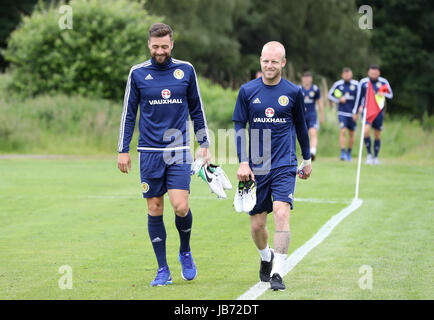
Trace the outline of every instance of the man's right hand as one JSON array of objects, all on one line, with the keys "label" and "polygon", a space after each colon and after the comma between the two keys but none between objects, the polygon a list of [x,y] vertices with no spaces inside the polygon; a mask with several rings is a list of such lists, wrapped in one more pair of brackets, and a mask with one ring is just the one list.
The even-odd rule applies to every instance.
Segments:
[{"label": "man's right hand", "polygon": [[363,110],[363,106],[360,106],[358,110],[358,113],[353,114],[353,120],[356,121],[357,121],[358,116],[359,114],[361,115]]},{"label": "man's right hand", "polygon": [[128,173],[128,169],[131,170],[131,161],[129,153],[119,153],[118,156],[118,167],[120,171],[124,173]]},{"label": "man's right hand", "polygon": [[249,179],[255,180],[254,174],[253,173],[249,166],[248,162],[242,162],[241,161],[240,166],[237,172],[237,177],[239,181],[241,181],[245,182],[251,180]]},{"label": "man's right hand", "polygon": [[343,104],[346,102],[346,99],[343,95],[339,100],[340,103]]}]

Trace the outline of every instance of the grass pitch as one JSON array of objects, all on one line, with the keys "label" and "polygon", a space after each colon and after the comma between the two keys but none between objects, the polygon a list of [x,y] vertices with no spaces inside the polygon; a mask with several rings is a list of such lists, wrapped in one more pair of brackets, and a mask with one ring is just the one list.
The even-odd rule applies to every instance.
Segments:
[{"label": "grass pitch", "polygon": [[[248,214],[238,214],[232,209],[233,190],[228,192],[228,200],[217,200],[201,179],[192,176],[190,205],[193,215],[192,250],[198,269],[197,280],[187,282],[180,277],[181,270],[177,257],[179,241],[174,222],[174,215],[167,198],[164,217],[167,233],[167,256],[174,283],[166,287],[150,287],[149,282],[154,278],[157,266],[147,231],[146,202],[142,197],[137,162],[133,160],[133,170],[126,176],[118,171],[115,158],[66,158],[49,159],[0,159],[0,299],[235,299],[258,281],[259,255],[250,237]],[[362,206],[343,221],[324,242],[310,252],[285,278],[287,288],[285,292],[266,292],[260,299],[434,299],[433,242],[434,226],[433,217],[434,165],[416,166],[385,160],[382,166],[362,166],[360,196],[364,201]],[[349,204],[354,194],[356,162],[345,163],[329,159],[315,161],[311,179],[297,182],[295,197],[317,201],[296,201],[291,217],[291,238],[290,253],[305,242],[332,216]],[[373,271],[373,289],[362,290],[358,285],[360,277],[359,268],[363,265],[371,266]],[[61,290],[58,284],[60,277],[59,268],[65,264],[72,268],[73,289]],[[235,186],[236,166],[227,164],[224,168]],[[270,214],[268,222],[271,240],[273,235],[273,220]]]}]

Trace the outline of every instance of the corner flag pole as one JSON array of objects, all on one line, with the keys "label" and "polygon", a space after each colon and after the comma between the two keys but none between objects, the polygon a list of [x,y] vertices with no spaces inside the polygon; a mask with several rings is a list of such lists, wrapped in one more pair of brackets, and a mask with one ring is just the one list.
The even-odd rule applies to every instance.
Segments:
[{"label": "corner flag pole", "polygon": [[363,112],[362,121],[361,135],[360,142],[359,152],[358,161],[357,174],[356,183],[355,196],[355,200],[358,200],[359,193],[360,173],[362,157],[363,146],[364,136],[364,131],[367,113],[366,107]]}]

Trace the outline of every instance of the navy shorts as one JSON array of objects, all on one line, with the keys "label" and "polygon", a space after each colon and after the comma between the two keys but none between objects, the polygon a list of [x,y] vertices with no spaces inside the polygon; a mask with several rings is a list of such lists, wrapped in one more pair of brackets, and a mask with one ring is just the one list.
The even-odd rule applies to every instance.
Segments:
[{"label": "navy shorts", "polygon": [[370,123],[367,121],[366,120],[366,124],[370,124],[374,129],[381,131],[383,126],[383,118],[384,120],[383,112],[380,112],[377,116],[372,123]]},{"label": "navy shorts", "polygon": [[319,123],[318,121],[316,112],[312,112],[310,113],[306,113],[305,116],[306,124],[308,129],[314,128],[318,130],[319,130]]},{"label": "navy shorts", "polygon": [[191,178],[190,174],[191,166],[191,156],[189,150],[179,150],[175,152],[139,152],[140,174],[143,196],[144,198],[159,197],[165,194],[168,189],[175,189],[190,190],[190,182]]},{"label": "navy shorts", "polygon": [[249,213],[250,216],[260,213],[265,212],[269,213],[273,211],[273,201],[282,201],[290,204],[291,209],[293,209],[293,202],[296,178],[297,166],[285,166],[280,168],[271,169],[269,173],[265,175],[255,175],[256,187],[256,197],[257,199],[255,207]]},{"label": "navy shorts", "polygon": [[356,123],[353,119],[352,117],[342,116],[344,115],[338,115],[338,119],[340,126],[341,130],[343,128],[347,128],[348,130],[353,131],[356,129]]}]

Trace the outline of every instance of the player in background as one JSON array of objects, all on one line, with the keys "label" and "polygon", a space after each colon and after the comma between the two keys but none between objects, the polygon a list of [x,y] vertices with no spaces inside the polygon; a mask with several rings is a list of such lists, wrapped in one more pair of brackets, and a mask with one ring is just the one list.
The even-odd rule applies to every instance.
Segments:
[{"label": "player in background", "polygon": [[[353,110],[353,119],[357,121],[357,116],[362,114],[365,104],[366,98],[365,100],[369,80],[372,85],[374,92],[388,99],[393,99],[393,93],[388,81],[385,78],[381,77],[381,71],[378,65],[373,64],[369,66],[368,73],[368,77],[363,78],[359,82],[356,100]],[[366,164],[379,164],[378,155],[380,150],[381,140],[381,131],[383,126],[384,110],[382,110],[371,124],[366,120],[364,132],[364,140],[367,151],[367,155]],[[370,132],[371,126],[374,130],[374,155],[372,157]],[[386,86],[388,92],[385,93],[378,89],[383,86]]]},{"label": "player in background", "polygon": [[[302,77],[302,83],[301,87],[304,98],[305,112],[305,117],[310,139],[310,151],[312,160],[315,160],[317,150],[318,140],[318,132],[320,124],[322,124],[324,120],[324,112],[323,103],[320,97],[320,90],[318,86],[313,84],[312,74],[309,72],[305,72]],[[320,116],[319,123],[317,118],[316,103],[318,100],[318,105]]]},{"label": "player in background", "polygon": [[[285,286],[282,279],[282,265],[287,256],[290,240],[290,211],[293,205],[296,175],[303,179],[309,178],[311,171],[311,163],[309,147],[309,138],[304,115],[304,108],[303,97],[300,87],[281,77],[282,69],[286,65],[285,49],[281,43],[273,41],[264,45],[260,59],[262,76],[242,85],[239,92],[233,116],[236,133],[235,143],[240,164],[237,174],[238,180],[243,181],[255,180],[256,184],[256,204],[249,213],[251,224],[251,235],[261,257],[261,263],[259,272],[261,281],[270,281],[271,290],[284,290]],[[268,246],[267,214],[273,211],[275,227],[274,241],[274,251]],[[298,171],[296,154],[295,150],[296,136],[300,144],[304,161]],[[249,126],[249,152],[247,157],[245,130],[247,122]]]},{"label": "player in background", "polygon": [[150,285],[159,286],[172,283],[172,279],[166,258],[166,231],[163,219],[164,195],[167,192],[175,214],[175,223],[180,239],[180,246],[178,258],[182,267],[182,277],[186,280],[192,280],[196,277],[197,271],[190,249],[190,239],[192,224],[192,215],[188,200],[190,184],[191,155],[189,149],[188,116],[192,119],[197,141],[201,144],[195,157],[202,157],[208,163],[210,158],[207,126],[195,70],[190,63],[172,58],[171,53],[174,44],[172,29],[167,25],[159,23],[150,26],[148,43],[151,59],[145,62],[132,67],[129,74],[125,92],[118,148],[118,167],[123,174],[131,170],[129,147],[134,130],[137,112],[140,106],[138,149],[143,197],[147,199],[148,221],[148,232],[158,264],[157,275]]},{"label": "player in background", "polygon": [[[352,79],[353,75],[352,71],[349,67],[342,68],[341,80],[335,82],[328,93],[328,98],[333,102],[338,104],[338,111],[337,113],[340,126],[340,134],[339,138],[341,151],[340,160],[351,161],[351,153],[354,142],[354,133],[356,126],[356,122],[354,121],[352,112],[354,107],[358,85],[358,81]],[[346,143],[346,134],[348,130],[348,149],[345,151]]]}]

